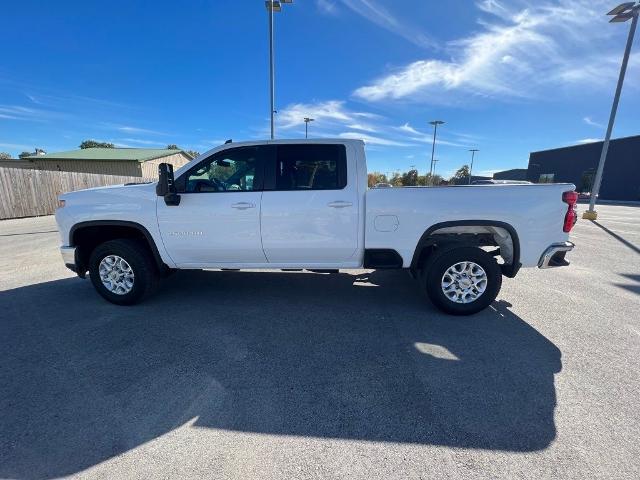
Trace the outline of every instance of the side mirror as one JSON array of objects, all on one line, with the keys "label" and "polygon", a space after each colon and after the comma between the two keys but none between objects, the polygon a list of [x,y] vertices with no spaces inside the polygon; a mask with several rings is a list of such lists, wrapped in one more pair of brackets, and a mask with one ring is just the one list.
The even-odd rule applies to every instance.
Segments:
[{"label": "side mirror", "polygon": [[167,206],[175,206],[179,205],[181,196],[177,194],[174,178],[173,165],[166,163],[161,163],[158,168],[159,178],[156,188],[157,195],[163,197]]}]

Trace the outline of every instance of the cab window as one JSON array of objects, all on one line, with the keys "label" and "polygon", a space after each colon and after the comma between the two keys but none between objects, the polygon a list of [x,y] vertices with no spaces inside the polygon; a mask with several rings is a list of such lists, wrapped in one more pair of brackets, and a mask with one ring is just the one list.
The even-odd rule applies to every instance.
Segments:
[{"label": "cab window", "polygon": [[220,152],[201,162],[187,173],[184,183],[184,193],[207,193],[253,191],[262,189],[262,172],[264,164],[263,158],[265,153],[263,146],[253,146],[251,147],[242,147],[230,149]]}]

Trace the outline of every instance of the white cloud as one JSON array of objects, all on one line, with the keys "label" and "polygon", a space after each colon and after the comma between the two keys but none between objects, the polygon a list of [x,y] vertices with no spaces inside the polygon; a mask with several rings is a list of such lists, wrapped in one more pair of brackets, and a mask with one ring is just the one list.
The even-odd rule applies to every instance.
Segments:
[{"label": "white cloud", "polygon": [[355,120],[356,115],[345,107],[345,101],[331,100],[330,101],[314,103],[298,103],[289,105],[283,109],[279,110],[277,117],[279,128],[284,129],[288,129],[304,125],[304,117],[312,117],[319,123],[330,124],[351,122]]},{"label": "white cloud", "polygon": [[415,135],[420,135],[421,133],[419,132],[414,128],[410,126],[408,122],[403,125],[399,127],[397,127],[398,130],[409,133]]},{"label": "white cloud", "polygon": [[611,56],[601,41],[612,35],[600,14],[604,3],[596,5],[591,1],[570,3],[566,0],[554,4],[518,2],[521,7],[508,9],[494,0],[488,0],[476,4],[480,10],[491,15],[492,22],[480,21],[481,31],[448,43],[449,58],[430,58],[415,61],[355,90],[356,97],[370,101],[407,98],[417,101],[427,99],[438,101],[455,92],[476,96],[507,98],[535,97],[543,86],[602,85],[610,83],[617,73],[616,69],[602,68]]},{"label": "white cloud", "polygon": [[584,123],[585,123],[588,125],[593,126],[599,128],[604,128],[604,125],[594,121],[588,116],[587,116],[583,118]]},{"label": "white cloud", "polygon": [[365,131],[366,132],[374,133],[378,132],[378,128],[368,124],[364,123],[354,123],[352,124],[348,124],[347,126],[349,129]]},{"label": "white cloud", "polygon": [[48,110],[38,109],[16,105],[0,105],[0,118],[37,122],[45,122],[53,119],[65,117],[64,115],[59,113],[53,112]]},{"label": "white cloud", "polygon": [[339,138],[350,139],[358,139],[363,140],[366,144],[382,146],[399,146],[404,147],[413,146],[412,144],[408,143],[384,138],[362,133],[358,132],[343,132],[338,135]]},{"label": "white cloud", "polygon": [[[278,130],[297,136],[304,135],[304,125],[303,118],[308,116],[316,120],[311,124],[310,129],[314,137],[332,137],[362,139],[370,145],[405,147],[433,143],[432,132],[419,130],[406,123],[400,126],[389,125],[388,119],[381,115],[369,112],[355,111],[346,106],[346,101],[330,100],[321,102],[304,104],[300,103],[289,105],[280,111],[277,118]],[[444,137],[439,134],[436,144],[447,146],[468,148],[469,140],[456,134],[455,142],[446,138],[446,132]],[[259,138],[267,133],[261,132]]]},{"label": "white cloud", "polygon": [[433,48],[437,46],[435,42],[427,35],[411,25],[406,21],[402,21],[392,14],[390,10],[381,5],[379,1],[375,0],[341,0],[342,4],[369,21],[393,33],[402,37],[412,43],[421,47],[428,48]]},{"label": "white cloud", "polygon": [[163,147],[167,145],[157,141],[151,140],[132,138],[124,138],[120,140],[123,142],[127,142],[129,144],[133,143],[134,144],[150,146],[156,146]]},{"label": "white cloud", "polygon": [[[422,132],[412,127],[408,122],[402,125],[393,129],[410,134],[409,140],[430,144],[433,144],[433,133]],[[436,138],[436,145],[443,145],[457,147],[469,147],[469,143],[466,143],[466,139],[460,140],[465,143],[454,142],[441,138],[442,134]]]},{"label": "white cloud", "polygon": [[503,16],[508,17],[509,11],[496,0],[484,0],[479,2],[475,5],[481,10],[488,13],[498,16]]},{"label": "white cloud", "polygon": [[143,128],[128,126],[114,126],[115,130],[117,130],[126,133],[143,134],[156,135],[165,136],[169,134],[157,131]]},{"label": "white cloud", "polygon": [[[346,102],[337,100],[330,100],[321,102],[304,104],[300,103],[290,105],[280,111],[277,117],[278,130],[304,136],[304,117],[310,117],[316,119],[310,126],[310,130],[315,137],[334,137],[364,140],[367,144],[377,146],[394,146],[399,147],[412,146],[416,144],[408,142],[405,135],[398,136],[393,134],[394,128],[386,125],[386,118],[378,114],[353,110],[346,106]],[[384,131],[385,135],[372,135]]]},{"label": "white cloud", "polygon": [[335,1],[327,0],[316,0],[316,5],[319,11],[324,14],[329,15],[336,15],[338,12]]},{"label": "white cloud", "polygon": [[84,108],[88,107],[92,109],[106,107],[116,109],[131,108],[129,105],[105,99],[58,92],[54,94],[35,93],[29,92],[22,92],[33,103],[41,105],[46,105],[54,107],[64,107],[68,108],[71,105]]},{"label": "white cloud", "polygon": [[353,116],[363,118],[374,120],[379,120],[384,118],[383,116],[369,112],[353,112]]},{"label": "white cloud", "polygon": [[33,103],[38,104],[42,104],[43,102],[37,97],[28,93],[24,93],[25,96]]},{"label": "white cloud", "polygon": [[575,143],[580,144],[586,144],[591,143],[600,142],[603,140],[600,138],[583,138],[585,139],[580,139],[575,141]]},{"label": "white cloud", "polygon": [[19,150],[30,151],[34,150],[34,147],[32,146],[22,144],[6,143],[0,143],[0,148],[3,148],[13,150]]},{"label": "white cloud", "polygon": [[330,100],[313,103],[298,103],[292,104],[280,110],[276,118],[279,130],[299,131],[304,132],[304,117],[310,117],[315,120],[310,126],[314,132],[324,132],[328,134],[337,132],[345,128],[372,133],[378,132],[382,128],[378,124],[386,119],[382,116],[371,112],[356,111],[346,106],[346,101]]}]

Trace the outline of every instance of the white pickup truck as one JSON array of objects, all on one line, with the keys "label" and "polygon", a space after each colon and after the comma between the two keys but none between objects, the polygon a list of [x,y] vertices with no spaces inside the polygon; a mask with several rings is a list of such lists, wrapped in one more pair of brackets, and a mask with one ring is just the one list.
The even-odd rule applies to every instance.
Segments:
[{"label": "white pickup truck", "polygon": [[170,165],[161,164],[159,182],[88,189],[61,195],[56,216],[63,245],[61,251],[65,264],[83,278],[88,270],[95,289],[108,301],[122,305],[134,304],[151,292],[161,276],[175,269],[302,269],[332,271],[340,269],[407,269],[422,285],[434,305],[447,312],[462,315],[475,313],[491,304],[500,290],[503,275],[513,278],[521,267],[548,267],[566,265],[565,254],[574,247],[567,237],[577,218],[575,208],[577,197],[572,184],[459,186],[453,187],[368,189],[364,145],[360,140],[291,140],[227,143],[202,155],[174,173]]}]

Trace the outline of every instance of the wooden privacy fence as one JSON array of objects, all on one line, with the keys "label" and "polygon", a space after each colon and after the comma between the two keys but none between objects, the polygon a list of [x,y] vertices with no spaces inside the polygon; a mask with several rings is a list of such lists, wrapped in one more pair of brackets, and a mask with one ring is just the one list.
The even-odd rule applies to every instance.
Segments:
[{"label": "wooden privacy fence", "polygon": [[155,181],[156,180],[137,177],[72,172],[54,171],[0,167],[0,219],[28,217],[53,214],[58,204],[58,197],[61,193],[95,187],[133,182]]}]

